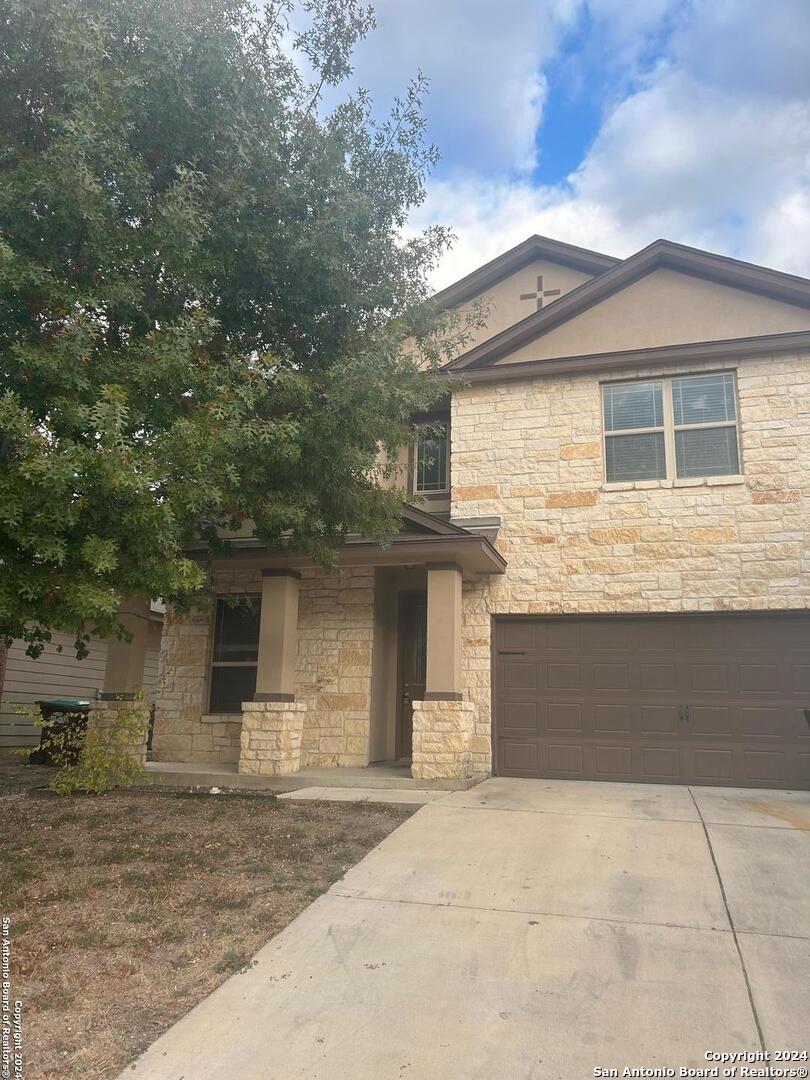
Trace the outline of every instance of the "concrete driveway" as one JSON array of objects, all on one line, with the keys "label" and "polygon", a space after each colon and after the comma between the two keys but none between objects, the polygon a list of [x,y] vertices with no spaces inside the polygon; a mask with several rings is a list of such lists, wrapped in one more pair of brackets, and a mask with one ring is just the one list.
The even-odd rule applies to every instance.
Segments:
[{"label": "concrete driveway", "polygon": [[594,1077],[596,1069],[681,1067],[710,1068],[705,1053],[807,1049],[810,993],[810,793],[494,779],[466,792],[452,793],[422,808],[260,952],[254,968],[232,978],[162,1037],[124,1076],[136,1080],[542,1080]]}]

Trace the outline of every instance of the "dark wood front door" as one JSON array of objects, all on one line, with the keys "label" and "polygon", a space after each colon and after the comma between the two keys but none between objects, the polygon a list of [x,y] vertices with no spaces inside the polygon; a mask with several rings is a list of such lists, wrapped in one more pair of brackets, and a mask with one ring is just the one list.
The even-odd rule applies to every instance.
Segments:
[{"label": "dark wood front door", "polygon": [[398,622],[398,703],[396,751],[398,758],[410,758],[412,754],[413,713],[412,701],[423,699],[425,691],[426,667],[427,596],[426,592],[400,592]]}]

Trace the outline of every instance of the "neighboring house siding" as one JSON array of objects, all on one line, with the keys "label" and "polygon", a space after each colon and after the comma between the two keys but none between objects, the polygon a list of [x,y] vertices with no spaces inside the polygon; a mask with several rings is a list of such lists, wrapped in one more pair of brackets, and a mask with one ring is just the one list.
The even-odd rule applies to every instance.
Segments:
[{"label": "neighboring house siding", "polygon": [[649,376],[729,367],[737,369],[744,482],[641,481],[618,486],[604,484],[600,384],[610,372],[472,386],[454,394],[452,416],[452,516],[501,515],[502,525],[495,544],[509,562],[505,576],[465,584],[464,659],[468,692],[479,708],[473,751],[477,769],[490,768],[490,627],[492,614],[767,610],[810,608],[810,555],[807,548],[810,493],[810,356],[781,356],[723,365],[713,364],[658,367],[634,373]]},{"label": "neighboring house siding", "polygon": [[[80,661],[76,657],[72,638],[68,635],[55,633],[51,642],[47,644],[39,658],[33,659],[26,655],[24,642],[18,640],[13,642],[8,652],[0,715],[0,748],[33,745],[39,741],[39,730],[28,718],[15,711],[15,706],[31,707],[39,699],[67,697],[93,699],[97,690],[102,687],[106,657],[106,640],[90,638],[88,656]],[[154,623],[150,629],[149,647],[145,661],[144,686],[153,695],[157,679],[160,645],[160,623]]]},{"label": "neighboring house siding", "polygon": [[[368,764],[374,617],[374,569],[354,568],[330,576],[313,569],[303,569],[299,605],[296,698],[310,706],[303,721],[302,766],[362,766]],[[174,760],[207,763],[236,763],[239,757],[242,715],[207,714],[211,643],[210,612],[180,614],[169,611],[166,616],[157,705],[158,718],[152,751],[156,760]],[[236,569],[218,573],[215,579],[216,595],[261,593],[261,571]]]}]

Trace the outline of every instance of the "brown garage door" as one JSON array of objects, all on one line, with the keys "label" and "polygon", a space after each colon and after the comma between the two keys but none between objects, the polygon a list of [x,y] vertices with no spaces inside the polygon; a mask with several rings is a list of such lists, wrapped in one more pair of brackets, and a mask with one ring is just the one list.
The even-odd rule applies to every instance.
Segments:
[{"label": "brown garage door", "polygon": [[653,617],[500,617],[495,620],[494,730],[497,773],[506,776],[800,788],[810,788],[810,614],[772,615],[708,615]]}]

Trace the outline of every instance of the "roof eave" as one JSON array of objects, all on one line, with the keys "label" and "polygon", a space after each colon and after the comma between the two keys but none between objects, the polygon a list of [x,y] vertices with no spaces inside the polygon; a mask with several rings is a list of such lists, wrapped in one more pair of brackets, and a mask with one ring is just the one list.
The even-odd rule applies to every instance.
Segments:
[{"label": "roof eave", "polygon": [[657,241],[598,277],[590,279],[541,310],[532,314],[448,363],[443,369],[444,373],[466,371],[496,364],[498,360],[637,280],[657,268],[665,267],[804,307],[810,307],[810,280],[763,267],[662,240]]}]

